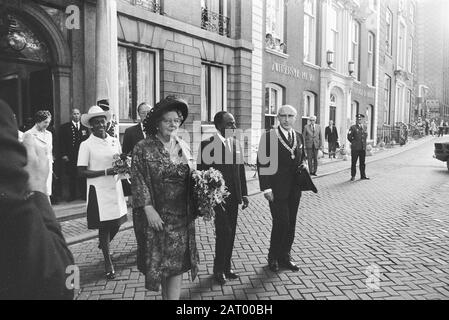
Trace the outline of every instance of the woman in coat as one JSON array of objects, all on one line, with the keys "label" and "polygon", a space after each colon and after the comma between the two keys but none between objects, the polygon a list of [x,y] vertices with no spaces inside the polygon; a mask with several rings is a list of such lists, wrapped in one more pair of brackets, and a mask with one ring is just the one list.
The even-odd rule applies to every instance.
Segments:
[{"label": "woman in coat", "polygon": [[115,177],[116,171],[112,168],[113,156],[117,154],[121,154],[121,147],[119,141],[107,134],[106,127],[111,118],[111,113],[97,106],[93,106],[89,110],[87,114],[83,114],[81,118],[81,123],[85,126],[91,129],[92,133],[88,139],[81,143],[78,158],[78,168],[79,176],[87,178],[87,213],[88,229],[99,229],[99,247],[102,251],[104,255],[106,279],[115,279],[115,271],[109,251],[109,247],[110,243],[119,230],[120,225],[127,220],[127,208],[122,187],[121,180]]},{"label": "woman in coat", "polygon": [[137,258],[138,269],[145,275],[145,286],[148,290],[157,291],[162,287],[162,299],[176,300],[180,297],[183,272],[191,271],[192,281],[196,277],[199,258],[196,246],[194,216],[192,212],[192,201],[190,185],[190,175],[195,166],[188,145],[176,135],[178,128],[185,120],[188,114],[188,106],[184,100],[169,96],[157,104],[149,113],[144,122],[144,127],[148,137],[140,142],[134,147],[132,163],[132,196],[134,212],[134,226],[138,245]]},{"label": "woman in coat", "polygon": [[28,134],[33,135],[37,142],[39,146],[43,147],[46,151],[47,158],[49,163],[49,171],[47,181],[46,195],[51,196],[52,194],[52,178],[53,172],[52,168],[54,159],[53,158],[53,140],[52,133],[49,131],[47,129],[51,123],[52,117],[50,112],[46,110],[41,110],[36,113],[34,120],[35,125],[29,130],[24,133],[23,140]]}]

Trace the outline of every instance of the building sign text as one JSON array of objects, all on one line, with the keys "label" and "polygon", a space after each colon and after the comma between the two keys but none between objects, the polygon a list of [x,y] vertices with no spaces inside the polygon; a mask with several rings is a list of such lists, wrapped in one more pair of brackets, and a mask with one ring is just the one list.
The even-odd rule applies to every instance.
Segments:
[{"label": "building sign text", "polygon": [[272,72],[282,73],[295,78],[313,82],[315,81],[315,79],[314,75],[308,72],[302,71],[300,69],[284,64],[276,63],[275,61],[272,66]]}]

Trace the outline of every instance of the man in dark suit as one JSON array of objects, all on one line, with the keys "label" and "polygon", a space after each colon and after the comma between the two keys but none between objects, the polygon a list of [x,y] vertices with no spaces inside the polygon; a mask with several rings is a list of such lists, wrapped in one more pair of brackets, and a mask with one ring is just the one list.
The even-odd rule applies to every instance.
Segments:
[{"label": "man in dark suit", "polygon": [[65,171],[69,179],[69,190],[70,196],[69,201],[75,201],[78,197],[77,193],[80,192],[82,199],[86,199],[86,182],[84,178],[78,176],[77,169],[77,165],[79,149],[81,142],[85,141],[89,136],[89,130],[81,124],[80,119],[81,117],[80,110],[76,108],[72,110],[71,121],[62,125],[60,129],[60,146],[62,158],[65,167]]},{"label": "man in dark suit", "polygon": [[309,119],[311,124],[306,125],[303,132],[304,141],[306,150],[310,174],[316,176],[317,169],[318,165],[318,151],[322,150],[323,146],[322,139],[322,135],[320,126],[316,124],[316,116],[312,115]]},{"label": "man in dark suit", "polygon": [[32,135],[25,136],[23,146],[17,139],[17,126],[13,118],[12,111],[7,104],[0,100],[0,213],[0,300],[10,299],[15,300],[50,300],[73,299],[73,290],[66,271],[75,270],[66,267],[74,265],[73,256],[68,248],[46,194],[46,182],[49,170],[49,165],[45,150],[38,146]]},{"label": "man in dark suit", "polygon": [[243,155],[239,144],[233,136],[236,128],[235,121],[233,115],[227,112],[221,111],[216,114],[213,121],[218,132],[209,139],[202,141],[199,151],[197,165],[199,170],[206,170],[212,167],[222,173],[227,188],[230,193],[229,197],[225,199],[224,209],[218,205],[215,209],[215,218],[216,240],[214,266],[213,272],[215,280],[221,285],[225,284],[227,279],[236,279],[240,276],[231,269],[231,260],[236,230],[238,210],[239,204],[243,203],[242,209],[245,209],[249,203],[247,196],[247,189]]},{"label": "man in dark suit", "polygon": [[329,158],[333,157],[334,159],[336,156],[336,146],[338,139],[338,134],[337,129],[334,124],[333,120],[329,120],[329,126],[325,128],[325,138],[328,142],[328,146]]},{"label": "man in dark suit", "polygon": [[122,151],[127,154],[131,154],[133,150],[135,145],[142,139],[146,138],[146,134],[143,128],[143,122],[151,108],[149,104],[144,102],[139,105],[137,109],[140,121],[134,126],[130,127],[125,130],[123,142],[123,146]]},{"label": "man in dark suit", "polygon": [[291,105],[285,105],[278,109],[278,118],[280,126],[263,134],[260,141],[257,160],[260,188],[264,193],[264,197],[268,200],[273,221],[268,258],[268,264],[271,271],[276,272],[282,267],[294,271],[298,271],[299,267],[292,262],[290,252],[294,241],[296,221],[301,194],[297,178],[298,168],[305,171],[305,153],[302,135],[293,129],[297,113]]},{"label": "man in dark suit", "polygon": [[367,140],[367,132],[365,127],[362,123],[362,121],[365,116],[362,114],[357,114],[356,119],[356,124],[350,127],[347,138],[351,144],[351,181],[355,180],[357,160],[360,159],[359,166],[360,168],[361,180],[369,180],[365,173],[365,163]]}]

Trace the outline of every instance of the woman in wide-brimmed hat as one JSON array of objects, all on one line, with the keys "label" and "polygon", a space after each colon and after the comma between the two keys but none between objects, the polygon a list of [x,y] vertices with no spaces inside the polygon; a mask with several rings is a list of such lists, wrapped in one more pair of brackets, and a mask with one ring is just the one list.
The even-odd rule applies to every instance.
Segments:
[{"label": "woman in wide-brimmed hat", "polygon": [[195,239],[195,228],[190,189],[190,173],[195,167],[194,162],[187,143],[177,137],[177,130],[184,122],[188,114],[188,105],[184,100],[170,96],[157,104],[149,113],[144,122],[144,127],[148,137],[140,142],[134,147],[132,163],[132,194],[134,213],[134,226],[138,245],[137,258],[138,269],[145,275],[145,286],[148,290],[157,291],[162,287],[162,299],[179,299],[181,290],[183,272],[191,271],[192,281],[197,276],[197,264],[199,260]]},{"label": "woman in wide-brimmed hat", "polygon": [[117,233],[121,224],[126,220],[127,208],[122,187],[121,180],[114,177],[116,171],[112,168],[113,156],[116,154],[121,154],[121,149],[120,142],[106,133],[106,127],[107,123],[111,118],[111,114],[109,110],[105,111],[98,106],[94,106],[89,109],[88,113],[81,116],[81,123],[85,126],[91,129],[92,133],[88,139],[81,143],[78,158],[78,167],[79,175],[87,178],[87,188],[88,192],[87,213],[88,229],[99,229],[99,247],[103,253],[105,261],[105,270],[107,279],[111,279],[115,278],[115,271],[109,251],[109,244]]}]

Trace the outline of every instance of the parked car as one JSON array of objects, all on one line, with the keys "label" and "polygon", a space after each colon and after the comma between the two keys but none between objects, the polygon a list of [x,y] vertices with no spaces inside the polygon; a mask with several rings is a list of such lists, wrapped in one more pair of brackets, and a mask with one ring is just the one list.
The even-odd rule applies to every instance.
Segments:
[{"label": "parked car", "polygon": [[435,158],[441,161],[446,162],[448,170],[449,170],[449,142],[445,142],[443,143],[435,143],[434,158]]}]

